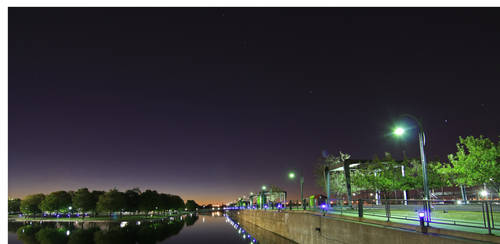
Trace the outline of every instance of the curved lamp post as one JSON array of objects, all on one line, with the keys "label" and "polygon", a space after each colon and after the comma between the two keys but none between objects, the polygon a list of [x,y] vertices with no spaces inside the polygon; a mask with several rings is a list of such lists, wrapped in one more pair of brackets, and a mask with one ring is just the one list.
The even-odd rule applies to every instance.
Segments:
[{"label": "curved lamp post", "polygon": [[[404,114],[400,117],[406,117],[411,119],[415,121],[419,128],[418,134],[420,151],[420,155],[422,166],[423,175],[424,193],[424,204],[424,208],[426,215],[425,217],[427,221],[427,226],[429,225],[430,217],[430,201],[429,203],[430,197],[428,184],[427,169],[427,165],[426,161],[424,148],[425,144],[425,135],[423,127],[421,121],[414,116],[409,114]],[[402,136],[405,132],[405,128],[397,127],[394,131],[395,136]]]}]

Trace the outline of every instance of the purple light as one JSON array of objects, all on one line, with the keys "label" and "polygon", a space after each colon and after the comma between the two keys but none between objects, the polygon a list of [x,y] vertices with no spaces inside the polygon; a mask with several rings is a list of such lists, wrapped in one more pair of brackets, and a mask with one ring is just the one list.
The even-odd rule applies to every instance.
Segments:
[{"label": "purple light", "polygon": [[321,208],[326,209],[326,204],[323,204],[322,203]]},{"label": "purple light", "polygon": [[423,218],[425,216],[425,212],[420,212],[418,213],[419,217]]},{"label": "purple light", "polygon": [[268,206],[269,205],[264,205],[264,209],[265,207],[267,210]]}]

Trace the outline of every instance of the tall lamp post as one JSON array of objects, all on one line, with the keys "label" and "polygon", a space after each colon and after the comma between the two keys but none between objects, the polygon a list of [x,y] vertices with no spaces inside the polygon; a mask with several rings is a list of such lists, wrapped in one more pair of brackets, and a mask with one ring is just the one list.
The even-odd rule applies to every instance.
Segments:
[{"label": "tall lamp post", "polygon": [[261,188],[262,189],[261,193],[261,197],[260,201],[261,205],[260,208],[263,209],[264,207],[264,199],[266,187],[264,184]]},{"label": "tall lamp post", "polygon": [[[427,226],[429,225],[430,217],[430,201],[429,203],[430,197],[428,184],[427,169],[427,165],[426,161],[424,148],[425,144],[425,135],[423,127],[421,121],[414,116],[409,114],[405,114],[401,117],[407,117],[413,120],[417,123],[419,128],[418,135],[419,140],[420,154],[422,166],[423,177],[424,191],[424,203],[425,217],[427,221]],[[401,136],[405,133],[405,129],[401,127],[397,127],[394,131],[395,136]]]},{"label": "tall lamp post", "polygon": [[[302,174],[300,177],[300,199],[302,209],[304,205],[303,198],[303,188],[304,178]],[[294,172],[290,172],[288,176],[289,176],[290,179],[295,179],[296,176]]]}]

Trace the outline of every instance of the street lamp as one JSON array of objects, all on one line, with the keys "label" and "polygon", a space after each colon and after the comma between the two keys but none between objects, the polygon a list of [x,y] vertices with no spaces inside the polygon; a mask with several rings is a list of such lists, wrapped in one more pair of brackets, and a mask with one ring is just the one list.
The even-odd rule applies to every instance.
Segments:
[{"label": "street lamp", "polygon": [[[429,214],[430,208],[430,203],[428,182],[427,171],[427,165],[426,161],[424,148],[425,144],[425,135],[422,123],[414,116],[409,114],[405,114],[401,117],[406,117],[411,119],[415,121],[418,125],[419,129],[418,135],[419,139],[420,154],[423,174],[424,194],[424,208],[427,213],[425,217],[427,220],[427,225],[429,224],[430,212]],[[395,136],[400,136],[404,135],[405,131],[406,130],[401,127],[397,127],[394,131]]]},{"label": "street lamp", "polygon": [[265,194],[264,191],[265,191],[267,187],[264,185],[260,188],[262,189],[260,199],[260,206],[261,204],[260,208],[262,209],[264,205],[264,198]]},{"label": "street lamp", "polygon": [[[303,188],[304,178],[301,173],[300,180],[300,198],[301,206],[303,209],[304,204],[303,199]],[[289,178],[293,180],[295,178],[295,174],[294,172],[290,172],[289,174]]]}]

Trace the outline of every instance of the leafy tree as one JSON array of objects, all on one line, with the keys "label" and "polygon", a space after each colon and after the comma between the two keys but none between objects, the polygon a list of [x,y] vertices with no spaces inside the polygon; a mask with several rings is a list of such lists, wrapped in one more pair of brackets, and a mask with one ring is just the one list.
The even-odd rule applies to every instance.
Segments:
[{"label": "leafy tree", "polygon": [[[79,211],[83,212],[84,213],[86,212],[94,209],[96,204],[94,201],[94,198],[87,188],[81,188],[76,191],[73,195],[72,199],[73,207]],[[84,214],[83,217],[85,216]]]},{"label": "leafy tree", "polygon": [[275,192],[281,192],[285,191],[280,187],[275,185],[270,185],[269,188],[270,191]]},{"label": "leafy tree", "polygon": [[448,165],[444,171],[453,176],[454,182],[458,185],[473,186],[485,184],[495,188],[496,192],[500,192],[500,164],[500,142],[496,143],[480,135],[479,138],[469,136],[465,138],[459,137],[459,143],[457,143],[457,152],[448,156],[451,165]]},{"label": "leafy tree", "polygon": [[92,209],[94,212],[94,216],[96,216],[98,211],[97,208],[97,202],[99,201],[99,197],[102,195],[104,195],[105,191],[99,191],[95,190],[91,192],[91,193],[93,200],[94,205]]},{"label": "leafy tree", "polygon": [[71,205],[71,195],[69,194],[65,191],[58,191],[50,193],[42,202],[41,201],[40,207],[43,211],[52,212],[57,212],[55,213],[63,212],[67,211],[69,206]]},{"label": "leafy tree", "polygon": [[20,212],[20,208],[21,200],[17,198],[15,199],[9,199],[8,202],[8,212],[11,213],[16,213]]},{"label": "leafy tree", "polygon": [[172,195],[161,193],[160,195],[159,193],[158,208],[158,209],[163,211],[165,215],[165,211],[169,210],[173,205],[174,203],[174,199]]},{"label": "leafy tree", "polygon": [[[319,186],[323,189],[325,193],[327,192],[326,185],[326,181],[325,168],[327,167],[331,169],[337,164],[343,160],[348,160],[346,159],[347,155],[342,153],[337,157],[332,155],[328,155],[326,159],[321,157],[317,159],[317,165],[315,168],[314,172],[316,183]],[[333,172],[330,172],[330,193],[337,197],[342,196],[347,193],[347,186],[345,178],[345,175],[343,171],[337,171]],[[351,188],[352,192],[356,192],[362,190],[353,181],[351,175]],[[352,171],[350,175],[354,174]]]},{"label": "leafy tree", "polygon": [[200,206],[193,200],[187,200],[186,205],[186,209],[187,207],[188,211],[194,211],[198,208],[200,208]]},{"label": "leafy tree", "polygon": [[386,199],[388,198],[390,192],[397,190],[406,190],[405,180],[401,172],[401,163],[396,162],[389,153],[385,153],[385,157],[382,161],[376,156],[373,161],[365,167],[358,169],[356,173],[353,175],[352,179],[355,184],[365,189],[372,190],[377,190],[381,191]]},{"label": "leafy tree", "polygon": [[[422,165],[420,159],[412,159],[404,161],[406,177],[403,178],[402,190],[423,189],[423,176]],[[449,175],[441,170],[444,167],[442,163],[438,161],[427,161],[427,173],[428,183],[429,189],[434,189],[439,188],[450,185],[450,180]]]},{"label": "leafy tree", "polygon": [[159,202],[159,194],[155,191],[150,190],[146,190],[140,195],[139,208],[140,210],[145,212],[147,214],[148,212],[156,210],[158,206]]},{"label": "leafy tree", "polygon": [[141,191],[140,192],[139,188],[133,188],[135,189],[128,190],[124,193],[126,201],[126,205],[125,210],[129,212],[136,212],[139,208],[140,197]]},{"label": "leafy tree", "polygon": [[39,206],[44,199],[46,195],[39,193],[41,194],[37,194],[26,196],[22,201],[21,199],[20,209],[23,214],[30,214],[34,215],[38,213],[41,213],[41,208],[40,210]]},{"label": "leafy tree", "polygon": [[120,216],[125,206],[125,198],[123,194],[116,189],[112,189],[107,192],[99,197],[99,201],[97,203],[97,207],[98,211],[109,212],[110,216],[112,212],[120,212]]},{"label": "leafy tree", "polygon": [[169,208],[172,209],[182,210],[186,208],[185,204],[182,198],[176,195],[173,195],[172,198],[173,198],[172,202],[173,202],[172,206]]}]

